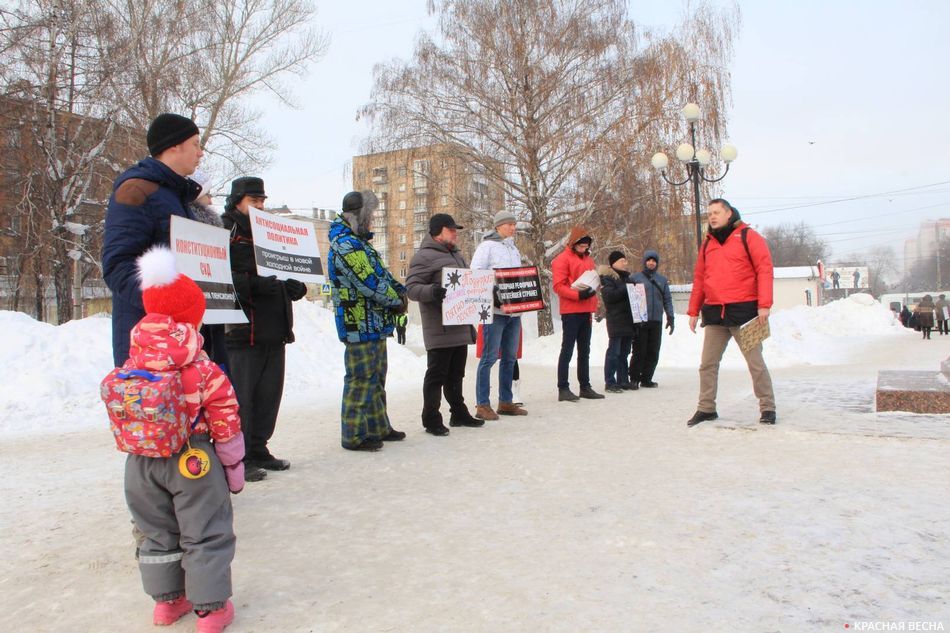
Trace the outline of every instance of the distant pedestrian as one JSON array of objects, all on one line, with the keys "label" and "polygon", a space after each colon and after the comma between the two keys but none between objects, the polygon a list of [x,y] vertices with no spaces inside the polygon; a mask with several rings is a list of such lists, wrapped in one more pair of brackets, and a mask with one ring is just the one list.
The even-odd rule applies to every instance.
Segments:
[{"label": "distant pedestrian", "polygon": [[608,257],[608,265],[599,267],[598,272],[601,279],[601,297],[606,320],[608,336],[608,345],[605,356],[605,391],[612,393],[637,389],[639,385],[631,383],[629,375],[628,360],[634,339],[635,327],[627,288],[632,282],[625,255],[622,251],[612,251]]},{"label": "distant pedestrian", "polygon": [[337,333],[344,346],[345,375],[341,411],[341,443],[344,449],[359,451],[375,451],[381,449],[384,441],[400,441],[406,437],[406,433],[392,428],[387,412],[385,386],[388,369],[386,339],[391,336],[395,327],[394,317],[405,312],[407,307],[406,290],[383,265],[381,257],[371,244],[373,216],[379,205],[378,199],[372,191],[352,191],[343,198],[341,213],[331,225],[329,232],[328,278],[331,283]]},{"label": "distant pedestrian", "polygon": [[666,326],[671,336],[674,330],[674,313],[671,292],[666,277],[658,273],[659,255],[657,251],[649,250],[643,254],[643,270],[633,275],[633,281],[644,286],[647,302],[647,321],[639,324],[633,363],[630,369],[631,382],[645,388],[654,388],[658,385],[653,379],[659,356],[662,338],[662,324],[664,313],[666,317]]},{"label": "distant pedestrian", "polygon": [[189,118],[166,112],[155,118],[148,128],[146,139],[150,156],[131,167],[116,178],[106,211],[102,251],[103,277],[112,294],[112,341],[115,366],[121,366],[129,356],[130,329],[145,315],[137,275],[136,260],[154,245],[168,245],[170,241],[170,223],[172,215],[194,220],[188,206],[198,195],[201,186],[186,177],[195,172],[203,155],[197,124]]},{"label": "distant pedestrian", "polygon": [[[517,315],[508,315],[502,309],[496,297],[492,323],[483,325],[483,348],[476,375],[476,417],[483,420],[497,420],[499,415],[526,415],[527,411],[514,403],[512,388],[514,367],[521,334],[521,317]],[[513,213],[503,210],[496,213],[493,219],[494,230],[483,237],[473,255],[470,267],[474,270],[491,270],[501,268],[512,268],[521,266],[521,255],[515,244],[514,237],[517,231],[517,220]],[[491,405],[491,369],[500,359],[497,412]]]},{"label": "distant pedestrian", "polygon": [[917,316],[920,329],[922,333],[922,338],[927,340],[931,339],[931,334],[935,321],[934,310],[935,312],[935,305],[931,294],[926,294],[917,305],[914,312]]},{"label": "distant pedestrian", "polygon": [[900,320],[902,324],[905,328],[910,328],[911,326],[910,322],[912,315],[906,304],[904,304],[900,312]]},{"label": "distant pedestrian", "polygon": [[[579,290],[571,286],[584,274],[596,270],[590,254],[592,239],[584,227],[575,226],[568,237],[565,248],[552,262],[553,289],[558,296],[562,327],[562,338],[557,371],[558,400],[574,402],[581,398],[592,399],[602,399],[604,395],[594,391],[590,382],[589,366],[590,346],[592,331],[592,316],[597,311],[598,302],[595,288],[588,285]],[[570,389],[568,370],[576,346],[577,353],[577,376],[579,384],[579,394],[574,394]]]},{"label": "distant pedestrian", "polygon": [[940,294],[938,300],[935,304],[935,316],[936,328],[940,336],[950,334],[948,330],[948,321],[950,321],[947,317],[948,306],[950,305],[946,299],[945,294]]},{"label": "distant pedestrian", "polygon": [[[690,329],[695,333],[701,311],[705,333],[700,370],[700,391],[697,411],[687,423],[690,427],[704,421],[717,419],[716,401],[720,361],[730,339],[738,336],[740,326],[756,318],[763,326],[769,318],[773,294],[773,265],[767,243],[764,238],[741,221],[738,211],[725,200],[718,198],[711,201],[707,208],[708,228],[707,235],[698,253],[688,311]],[[776,421],[775,399],[771,378],[762,355],[762,347],[760,343],[743,353],[753,380],[753,390],[759,401],[760,423],[773,425]]]},{"label": "distant pedestrian", "polygon": [[859,270],[855,269],[853,272],[853,284],[854,289],[858,289],[860,286],[860,280],[861,274]]},{"label": "distant pedestrian", "polygon": [[840,274],[837,270],[833,270],[831,274],[831,278],[833,283],[833,289],[840,289]]},{"label": "distant pedestrian", "polygon": [[436,436],[449,435],[449,429],[445,427],[440,410],[443,391],[450,408],[450,426],[480,427],[485,421],[472,417],[464,400],[463,387],[468,347],[475,342],[475,328],[470,325],[443,325],[442,304],[447,292],[442,282],[442,268],[469,268],[457,244],[459,227],[450,215],[441,213],[431,216],[429,230],[411,261],[406,282],[408,298],[418,301],[427,356],[427,368],[423,382],[423,395],[422,422],[426,432]]},{"label": "distant pedestrian", "polygon": [[406,313],[396,315],[395,320],[395,324],[397,336],[397,343],[401,345],[406,345],[406,330],[408,322],[408,314]]}]

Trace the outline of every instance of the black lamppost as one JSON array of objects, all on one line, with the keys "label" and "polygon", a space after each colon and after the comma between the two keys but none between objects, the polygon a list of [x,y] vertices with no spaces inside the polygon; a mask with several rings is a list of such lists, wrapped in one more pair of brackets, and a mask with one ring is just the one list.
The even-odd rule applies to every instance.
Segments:
[{"label": "black lamppost", "polygon": [[737,156],[737,149],[731,145],[724,145],[720,151],[720,156],[726,164],[725,171],[717,178],[706,177],[705,168],[711,162],[712,156],[710,151],[704,149],[696,150],[696,135],[695,126],[700,118],[700,109],[698,105],[693,103],[689,103],[682,109],[682,114],[689,124],[691,143],[684,143],[678,146],[676,152],[676,157],[686,165],[687,171],[687,176],[683,181],[675,182],[667,176],[666,170],[669,164],[669,160],[665,153],[659,152],[653,155],[651,163],[661,174],[664,180],[674,186],[680,186],[692,181],[694,198],[697,248],[701,247],[702,239],[700,191],[700,181],[717,182],[723,179],[728,172],[730,164]]}]

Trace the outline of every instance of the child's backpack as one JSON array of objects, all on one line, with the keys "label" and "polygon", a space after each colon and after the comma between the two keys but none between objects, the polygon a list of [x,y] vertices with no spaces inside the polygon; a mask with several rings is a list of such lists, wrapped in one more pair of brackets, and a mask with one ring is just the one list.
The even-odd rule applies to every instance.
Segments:
[{"label": "child's backpack", "polygon": [[101,381],[101,396],[106,406],[118,450],[141,456],[167,458],[177,453],[186,442],[189,434],[189,419],[180,371],[154,372],[138,369],[116,368]]}]

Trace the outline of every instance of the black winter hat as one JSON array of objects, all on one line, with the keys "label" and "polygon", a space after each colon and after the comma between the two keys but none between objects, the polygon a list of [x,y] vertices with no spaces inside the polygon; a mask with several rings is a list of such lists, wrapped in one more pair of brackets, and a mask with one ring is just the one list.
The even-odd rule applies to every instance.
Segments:
[{"label": "black winter hat", "polygon": [[616,262],[621,259],[625,259],[625,255],[622,251],[616,250],[610,253],[608,257],[608,263],[611,267]]},{"label": "black winter hat", "polygon": [[433,236],[439,235],[443,228],[447,227],[451,229],[461,229],[465,228],[457,224],[450,214],[440,213],[432,216],[429,222],[429,234]]},{"label": "black winter hat", "polygon": [[179,144],[198,134],[199,130],[195,122],[186,117],[171,113],[163,113],[156,117],[149,126],[146,139],[149,152],[152,157],[157,156],[166,150]]},{"label": "black winter hat", "polygon": [[363,206],[364,203],[362,194],[357,191],[352,191],[345,195],[342,202],[342,212],[348,212],[359,211]]},{"label": "black winter hat", "polygon": [[252,195],[266,198],[263,180],[258,177],[243,177],[232,180],[230,196],[236,205],[244,196]]}]

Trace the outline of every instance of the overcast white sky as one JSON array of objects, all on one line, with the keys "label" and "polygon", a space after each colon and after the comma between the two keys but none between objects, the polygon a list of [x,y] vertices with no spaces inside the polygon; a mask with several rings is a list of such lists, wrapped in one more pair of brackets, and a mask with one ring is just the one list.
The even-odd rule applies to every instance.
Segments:
[{"label": "overcast white sky", "polygon": [[[920,220],[950,216],[950,125],[945,114],[950,100],[948,82],[950,3],[933,0],[888,1],[868,0],[797,0],[793,2],[741,0],[742,23],[733,66],[733,104],[729,125],[729,140],[738,147],[739,157],[724,181],[724,195],[758,228],[777,223],[802,220],[811,224],[833,249],[832,260],[877,244],[893,245],[901,258],[904,238],[915,236]],[[295,89],[302,108],[293,111],[268,100],[263,123],[279,144],[274,163],[262,173],[271,203],[299,208],[320,207],[336,209],[352,184],[347,166],[367,128],[356,120],[356,110],[369,99],[374,63],[395,58],[409,59],[419,30],[434,27],[434,19],[426,15],[425,0],[350,0],[346,2],[319,0],[317,22],[333,38],[328,53]],[[630,1],[631,15],[639,24],[664,29],[674,24],[685,5],[668,0]],[[828,204],[833,199],[870,196],[860,200]],[[902,192],[898,191],[938,183],[945,184]]]}]

